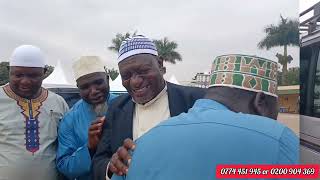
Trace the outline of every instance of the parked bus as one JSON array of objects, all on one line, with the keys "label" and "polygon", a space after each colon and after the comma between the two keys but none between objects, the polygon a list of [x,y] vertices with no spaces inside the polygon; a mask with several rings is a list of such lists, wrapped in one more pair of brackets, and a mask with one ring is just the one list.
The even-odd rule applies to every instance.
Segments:
[{"label": "parked bus", "polygon": [[314,14],[309,18],[300,23],[300,85],[300,155],[301,163],[307,163],[320,164],[320,25],[320,3],[318,3],[306,10],[300,14],[300,18],[307,16],[305,15]]}]

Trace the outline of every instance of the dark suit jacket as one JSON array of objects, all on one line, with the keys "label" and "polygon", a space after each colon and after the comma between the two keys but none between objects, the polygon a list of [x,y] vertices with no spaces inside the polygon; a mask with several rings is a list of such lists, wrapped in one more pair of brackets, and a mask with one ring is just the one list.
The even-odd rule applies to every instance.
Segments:
[{"label": "dark suit jacket", "polygon": [[[112,156],[123,143],[126,138],[133,138],[133,121],[134,103],[130,95],[126,94],[121,96],[114,100],[109,108],[103,130],[102,138],[97,148],[96,154],[93,159],[93,175],[95,180],[105,180],[106,167],[109,161]],[[191,108],[196,100],[202,98],[205,93],[205,89],[190,87],[182,86],[174,84],[167,82],[167,89],[169,104],[170,113],[171,117],[176,116],[183,112],[187,112],[189,108]]]}]

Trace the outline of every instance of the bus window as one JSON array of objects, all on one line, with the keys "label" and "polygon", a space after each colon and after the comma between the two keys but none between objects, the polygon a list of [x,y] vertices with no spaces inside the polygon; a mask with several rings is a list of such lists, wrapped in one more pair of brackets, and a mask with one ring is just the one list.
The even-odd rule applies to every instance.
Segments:
[{"label": "bus window", "polygon": [[307,99],[306,95],[308,84],[306,84],[310,81],[308,81],[308,77],[309,67],[312,55],[312,51],[310,47],[303,47],[305,48],[301,48],[300,55],[300,114],[305,115],[306,115],[306,107],[307,107],[306,103],[306,99]]},{"label": "bus window", "polygon": [[313,116],[318,117],[320,117],[320,58],[318,57],[317,61],[317,65],[314,77],[314,81],[313,98]]}]

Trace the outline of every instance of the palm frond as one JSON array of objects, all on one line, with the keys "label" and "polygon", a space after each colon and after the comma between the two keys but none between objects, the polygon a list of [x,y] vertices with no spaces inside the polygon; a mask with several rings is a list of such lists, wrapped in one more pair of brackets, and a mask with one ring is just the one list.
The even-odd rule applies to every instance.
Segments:
[{"label": "palm frond", "polygon": [[175,61],[182,61],[182,57],[181,56],[176,50],[178,46],[177,42],[171,41],[166,37],[160,40],[154,40],[154,42],[157,48],[159,56],[160,57],[165,61],[174,64],[177,62]]},{"label": "palm frond", "polygon": [[112,39],[111,42],[112,45],[108,47],[108,49],[117,53],[118,53],[118,52],[123,41],[130,37],[134,36],[135,34],[136,36],[137,31],[135,31],[132,35],[128,32],[124,33],[126,34],[117,33],[115,38]]},{"label": "palm frond", "polygon": [[258,48],[262,49],[266,48],[268,50],[273,47],[289,45],[294,46],[299,46],[299,24],[298,20],[294,19],[283,18],[280,14],[280,22],[276,25],[271,24],[267,26],[264,29],[264,33],[265,31],[266,35],[258,44]]}]

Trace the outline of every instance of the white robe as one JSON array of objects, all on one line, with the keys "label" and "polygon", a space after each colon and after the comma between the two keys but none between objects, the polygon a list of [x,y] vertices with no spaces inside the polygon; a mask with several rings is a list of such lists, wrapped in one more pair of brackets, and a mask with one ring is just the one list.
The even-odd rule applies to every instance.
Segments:
[{"label": "white robe", "polygon": [[170,116],[169,102],[168,97],[167,90],[167,86],[164,87],[164,88],[157,96],[147,103],[143,105],[135,103],[135,109],[133,121],[133,140],[135,140],[147,132],[161,122],[169,118]]},{"label": "white robe", "polygon": [[20,97],[13,92],[9,85],[0,86],[0,180],[5,179],[17,179],[21,177],[24,179],[57,179],[57,173],[55,163],[57,144],[57,131],[61,117],[68,111],[68,106],[65,101],[61,96],[42,88],[41,94],[37,99],[28,100]]}]

